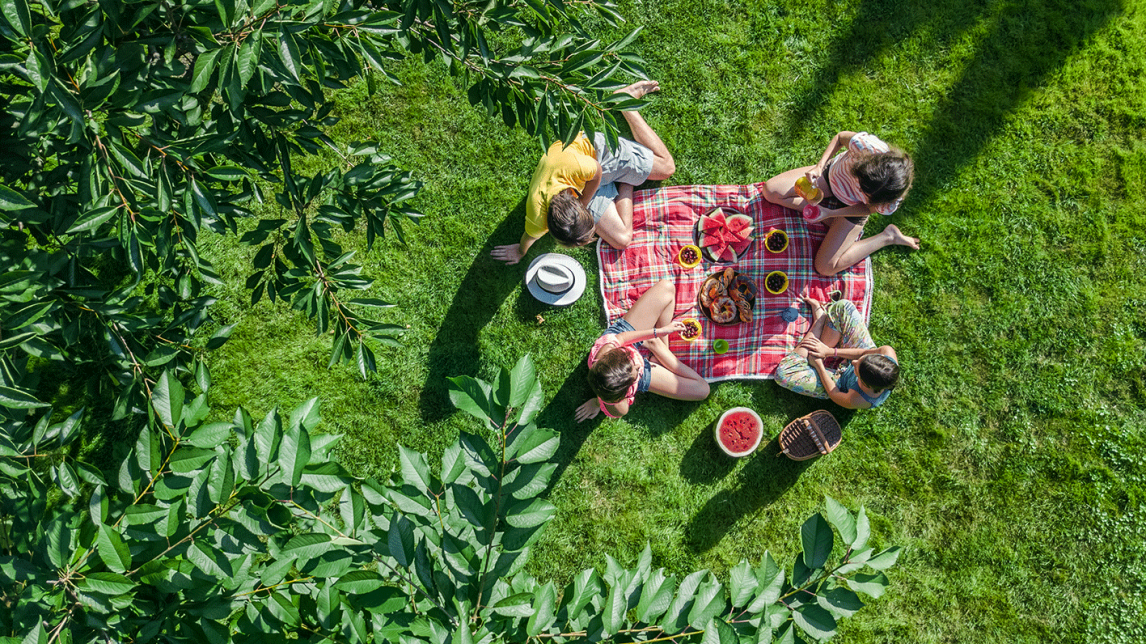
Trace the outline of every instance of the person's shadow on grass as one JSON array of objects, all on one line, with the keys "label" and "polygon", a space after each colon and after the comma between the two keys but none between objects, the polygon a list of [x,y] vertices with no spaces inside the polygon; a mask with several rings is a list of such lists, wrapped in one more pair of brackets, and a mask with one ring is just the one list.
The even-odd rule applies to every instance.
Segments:
[{"label": "person's shadow on grass", "polygon": [[477,376],[481,362],[479,335],[520,282],[531,257],[550,251],[554,244],[549,235],[535,243],[529,255],[516,265],[509,266],[489,256],[493,246],[512,243],[519,239],[524,228],[525,197],[524,196],[492,233],[473,259],[430,346],[427,359],[428,371],[419,401],[419,409],[425,422],[435,422],[443,419],[456,411],[448,396],[449,377],[464,375]]},{"label": "person's shadow on grass", "polygon": [[[737,487],[722,491],[709,500],[692,519],[686,529],[686,539],[696,553],[707,551],[721,541],[725,535],[737,525],[758,516],[762,511],[783,497],[805,471],[816,464],[820,457],[805,461],[794,461],[782,455],[779,443],[780,428],[765,427],[765,439],[771,431],[771,440],[755,452],[739,474]],[[768,382],[753,396],[753,406],[766,413],[770,408],[783,411],[783,416],[789,420],[802,416],[816,409],[828,409],[840,424],[846,437],[846,428],[855,413],[824,401],[794,394]],[[682,474],[691,480],[702,479],[721,469],[710,464],[714,462],[724,465],[723,477],[735,467],[736,462],[718,451],[711,430],[700,435],[686,455],[681,467]],[[724,462],[712,461],[716,457],[722,457]]]}]

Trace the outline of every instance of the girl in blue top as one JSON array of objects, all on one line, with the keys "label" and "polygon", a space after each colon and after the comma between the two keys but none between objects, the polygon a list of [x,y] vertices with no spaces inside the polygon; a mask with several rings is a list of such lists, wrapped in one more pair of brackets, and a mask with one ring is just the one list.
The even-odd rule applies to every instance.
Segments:
[{"label": "girl in blue top", "polygon": [[[810,298],[802,298],[812,311],[812,325],[796,350],[784,357],[778,366],[775,375],[779,385],[801,394],[830,400],[848,409],[863,409],[876,407],[883,403],[897,383],[900,371],[895,350],[889,346],[876,347],[853,302],[843,300],[829,303],[826,309],[822,303]],[[830,358],[843,358],[846,362],[842,369],[831,371],[825,367],[824,361]]]}]

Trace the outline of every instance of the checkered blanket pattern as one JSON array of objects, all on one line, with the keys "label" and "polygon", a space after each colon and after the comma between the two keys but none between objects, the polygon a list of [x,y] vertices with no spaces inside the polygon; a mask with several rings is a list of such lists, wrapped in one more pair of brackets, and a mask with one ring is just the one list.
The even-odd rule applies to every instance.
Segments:
[{"label": "checkered blanket pattern", "polygon": [[[599,241],[600,283],[606,316],[610,323],[623,315],[645,291],[662,278],[670,278],[676,282],[676,317],[694,317],[702,323],[702,338],[689,343],[674,335],[670,343],[671,350],[710,382],[732,379],[771,379],[780,360],[797,345],[809,322],[807,307],[798,301],[798,296],[811,296],[826,302],[829,293],[837,289],[856,304],[866,322],[869,318],[873,282],[870,258],[830,279],[818,275],[814,269],[814,255],[828,228],[821,224],[806,224],[798,212],[766,202],[763,195],[763,183],[738,186],[677,186],[636,192],[634,196],[634,239],[628,248],[620,252]],[[751,216],[755,227],[753,244],[734,269],[756,281],[758,289],[753,322],[731,326],[716,326],[698,310],[697,293],[706,276],[724,266],[704,261],[694,269],[685,269],[675,259],[681,246],[693,242],[693,232],[700,217],[718,206],[727,206]],[[765,251],[762,238],[772,227],[784,230],[789,235],[789,247],[778,255]],[[789,289],[781,295],[770,295],[764,287],[764,276],[775,269],[788,273]],[[725,338],[731,347],[727,353],[718,356],[711,349],[713,339]],[[801,314],[793,323],[784,322],[779,313],[791,305]]]}]

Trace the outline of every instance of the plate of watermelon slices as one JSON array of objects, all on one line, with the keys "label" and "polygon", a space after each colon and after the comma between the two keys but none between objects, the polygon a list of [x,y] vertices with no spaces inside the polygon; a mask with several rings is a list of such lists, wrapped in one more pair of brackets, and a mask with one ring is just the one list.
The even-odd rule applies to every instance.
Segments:
[{"label": "plate of watermelon slices", "polygon": [[723,263],[735,263],[741,259],[752,245],[754,228],[752,218],[727,206],[714,209],[700,218],[694,232],[696,245],[700,247],[705,258],[710,262]]}]

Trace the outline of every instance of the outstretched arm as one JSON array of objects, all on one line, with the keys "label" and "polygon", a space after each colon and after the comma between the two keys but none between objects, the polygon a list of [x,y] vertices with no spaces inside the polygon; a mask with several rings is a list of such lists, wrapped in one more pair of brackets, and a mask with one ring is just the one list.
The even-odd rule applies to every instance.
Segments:
[{"label": "outstretched arm", "polygon": [[657,338],[666,338],[673,333],[678,333],[684,330],[685,326],[682,321],[675,320],[663,327],[623,332],[617,335],[617,342],[622,346]]}]

